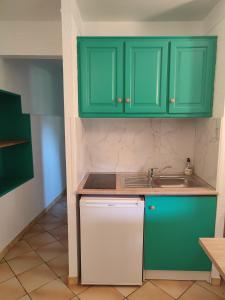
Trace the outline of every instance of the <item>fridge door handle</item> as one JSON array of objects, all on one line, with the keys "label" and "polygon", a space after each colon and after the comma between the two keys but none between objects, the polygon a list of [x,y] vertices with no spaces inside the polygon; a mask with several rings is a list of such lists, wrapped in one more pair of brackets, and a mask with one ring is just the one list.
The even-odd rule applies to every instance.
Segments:
[{"label": "fridge door handle", "polygon": [[89,202],[85,202],[87,203],[82,203],[81,206],[92,207],[115,207],[122,208],[120,207],[128,208],[135,207],[135,208],[139,206],[138,203],[114,203],[116,204],[112,203],[103,203]]}]

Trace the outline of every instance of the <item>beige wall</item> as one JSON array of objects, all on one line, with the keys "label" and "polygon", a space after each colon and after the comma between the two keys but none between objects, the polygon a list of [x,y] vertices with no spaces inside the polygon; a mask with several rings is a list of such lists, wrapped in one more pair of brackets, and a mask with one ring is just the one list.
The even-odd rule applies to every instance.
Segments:
[{"label": "beige wall", "polygon": [[61,26],[61,22],[42,22],[4,21],[0,21],[0,38],[1,42],[0,49],[0,55],[4,55],[8,56],[12,55],[19,56],[44,56],[48,57],[51,56],[62,57],[62,49]]},{"label": "beige wall", "polygon": [[124,36],[128,35],[135,36],[135,35],[140,36],[146,35],[148,36],[167,35],[165,36],[172,35],[170,36],[177,35],[201,35],[203,31],[202,24],[201,22],[83,22],[83,35],[92,36],[98,35],[103,36]]}]

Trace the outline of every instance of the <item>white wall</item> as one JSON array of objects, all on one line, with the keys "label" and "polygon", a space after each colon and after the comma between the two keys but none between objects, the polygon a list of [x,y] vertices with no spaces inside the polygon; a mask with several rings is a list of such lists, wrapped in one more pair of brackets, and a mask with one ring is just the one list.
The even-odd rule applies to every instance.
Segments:
[{"label": "white wall", "polygon": [[225,74],[224,70],[225,60],[225,54],[224,56],[225,50],[225,2],[221,1],[214,9],[205,20],[203,30],[204,28],[204,34],[211,35],[215,35],[218,37],[217,48],[217,53],[216,74],[215,78],[214,99],[214,117],[222,117],[224,112],[225,94]]},{"label": "white wall", "polygon": [[[36,87],[43,90],[33,99],[36,103],[28,103],[29,98],[24,98],[25,102],[23,103],[26,108],[26,112],[31,112],[32,146],[33,150],[34,178],[0,198],[0,225],[1,229],[0,242],[0,251],[35,217],[57,197],[65,188],[65,160],[64,137],[64,120],[62,116],[55,114],[53,109],[49,115],[49,107],[53,107],[53,103],[49,93],[44,94],[43,92],[46,88],[46,84],[40,85],[44,82],[36,77]],[[17,63],[15,63],[15,70],[13,67],[13,60],[9,63],[4,63],[4,59],[0,59],[0,89],[8,89],[10,84],[13,88],[13,92],[21,93],[26,95],[25,90],[29,87],[31,80],[28,73],[26,73],[28,61],[26,61],[23,68],[21,64],[19,69]],[[33,65],[35,70],[36,63],[43,68],[41,74],[44,73],[44,65],[41,64],[41,61],[30,61],[30,71]],[[44,106],[46,109],[46,115],[40,114],[38,103],[41,102],[41,112],[44,113]],[[56,88],[53,84],[50,88],[54,89]],[[52,105],[42,105],[49,102]],[[53,70],[51,76],[54,77]],[[48,72],[51,70],[47,67]],[[58,84],[62,85],[62,81]],[[63,104],[63,97],[61,101]]]},{"label": "white wall", "polygon": [[0,21],[0,38],[1,42],[0,51],[0,55],[4,55],[9,56],[9,55],[22,56],[47,56],[45,57],[52,56],[60,57],[62,54],[61,26],[61,22],[47,22],[9,21]]},{"label": "white wall", "polygon": [[165,36],[172,35],[170,36],[177,35],[201,35],[203,31],[202,22],[102,22],[83,22],[83,35],[92,36],[143,36],[154,36],[161,35]]},{"label": "white wall", "polygon": [[30,113],[33,115],[54,115],[63,116],[64,111],[63,104],[63,76],[62,61],[54,59],[17,59],[5,58],[0,60],[0,68],[4,70],[4,72],[0,72],[0,80],[2,87],[7,90],[21,94],[22,100],[22,108],[24,113]]},{"label": "white wall", "polygon": [[77,231],[76,233],[77,222],[76,215],[77,217],[76,209],[77,205],[76,200],[76,190],[78,184],[85,173],[87,165],[85,162],[85,152],[83,138],[83,128],[82,123],[78,116],[78,93],[77,70],[77,56],[76,37],[81,34],[82,28],[82,22],[79,11],[76,6],[76,2],[72,0],[61,0],[62,8],[62,29],[63,51],[63,62],[64,84],[64,104],[65,126],[66,158],[67,186],[68,221],[69,241],[69,277],[76,278],[78,274],[77,247]]}]

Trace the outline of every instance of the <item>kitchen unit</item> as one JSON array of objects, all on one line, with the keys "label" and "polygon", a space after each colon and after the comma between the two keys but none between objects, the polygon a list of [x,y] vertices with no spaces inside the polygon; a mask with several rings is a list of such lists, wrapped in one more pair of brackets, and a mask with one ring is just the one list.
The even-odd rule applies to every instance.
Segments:
[{"label": "kitchen unit", "polygon": [[[114,174],[96,173],[85,175],[80,185],[77,192],[80,202],[81,234],[81,283],[122,284],[123,281],[117,282],[111,278],[114,268],[116,264],[110,265],[111,260],[109,256],[116,258],[117,235],[121,236],[122,226],[117,227],[117,233],[113,231],[113,235],[115,239],[112,245],[107,243],[107,237],[111,240],[107,235],[107,228],[111,227],[110,223],[113,215],[106,218],[106,212],[99,214],[98,218],[95,218],[95,214],[91,212],[96,203],[104,209],[110,212],[110,205],[108,208],[106,203],[113,203],[116,197],[132,197],[144,197],[145,202],[144,225],[143,233],[139,232],[140,237],[144,234],[143,262],[144,261],[143,269],[151,274],[151,278],[155,278],[155,272],[165,271],[182,272],[209,273],[212,266],[210,261],[201,248],[198,241],[200,237],[214,237],[217,198],[217,194],[215,190],[199,178],[195,176],[186,177],[182,175],[166,175],[153,178],[153,184],[145,180],[149,176],[145,173],[118,173]],[[82,270],[90,270],[96,270],[93,274],[102,272],[105,267],[105,277],[101,278],[96,282],[83,280]],[[89,214],[85,215],[83,202],[90,202]],[[128,257],[136,243],[131,242],[130,247],[124,248]],[[89,223],[90,235],[89,230],[85,229],[85,222]],[[112,253],[106,250],[109,245],[111,245]],[[84,244],[88,237],[91,244]],[[106,179],[106,189],[104,186],[104,176]],[[126,222],[126,213],[123,213],[124,217],[124,222]],[[104,264],[99,263],[105,258]],[[106,239],[102,239],[104,232]],[[133,236],[135,242],[138,238]],[[109,254],[104,256],[104,251]],[[128,240],[131,235],[127,234]],[[135,216],[133,221],[137,220]],[[120,213],[118,217],[120,220]],[[104,220],[102,223],[102,216]]]},{"label": "kitchen unit", "polygon": [[214,79],[216,48],[216,37],[203,37],[78,37],[78,45],[79,113],[81,118],[103,118],[160,117],[173,118],[208,117],[212,116]]}]

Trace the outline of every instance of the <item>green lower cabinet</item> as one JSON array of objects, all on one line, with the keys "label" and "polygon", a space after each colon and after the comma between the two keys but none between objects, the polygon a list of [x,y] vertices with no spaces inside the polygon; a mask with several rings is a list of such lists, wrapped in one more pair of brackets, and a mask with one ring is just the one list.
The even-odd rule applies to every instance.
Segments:
[{"label": "green lower cabinet", "polygon": [[211,271],[211,262],[202,250],[198,240],[201,237],[214,237],[217,198],[214,196],[146,196],[145,201],[144,242],[144,270],[169,270],[192,271]]}]

